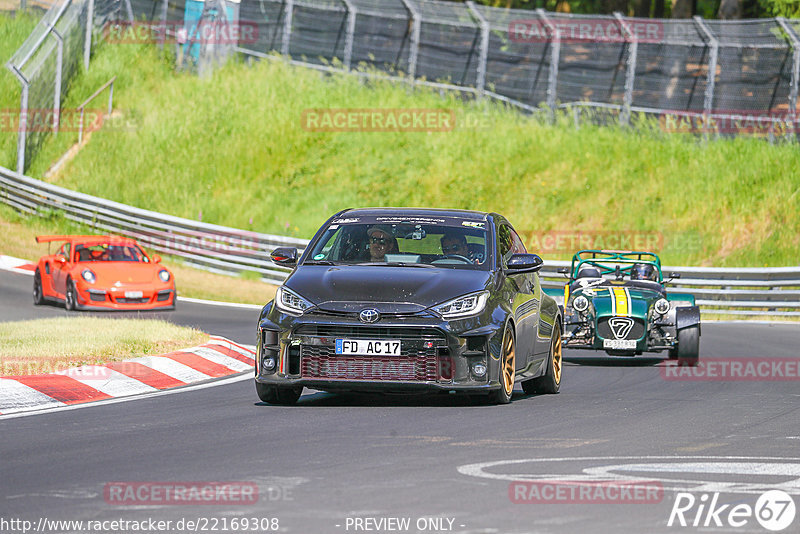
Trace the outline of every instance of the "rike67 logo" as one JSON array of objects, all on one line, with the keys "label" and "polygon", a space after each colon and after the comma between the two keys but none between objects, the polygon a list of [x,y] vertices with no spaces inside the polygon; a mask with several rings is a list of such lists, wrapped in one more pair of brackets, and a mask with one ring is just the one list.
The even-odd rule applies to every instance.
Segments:
[{"label": "rike67 logo", "polygon": [[782,490],[770,490],[760,495],[753,506],[747,503],[720,503],[720,493],[703,493],[699,497],[687,492],[678,492],[667,523],[668,526],[693,527],[714,527],[741,528],[748,527],[751,531],[754,525],[753,519],[764,528],[774,532],[783,531],[793,524],[796,513],[796,507],[793,498]]}]

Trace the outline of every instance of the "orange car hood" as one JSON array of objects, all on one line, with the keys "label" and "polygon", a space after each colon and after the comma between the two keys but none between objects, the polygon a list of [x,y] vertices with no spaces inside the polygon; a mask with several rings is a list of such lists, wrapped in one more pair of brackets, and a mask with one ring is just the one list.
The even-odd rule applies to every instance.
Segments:
[{"label": "orange car hood", "polygon": [[99,286],[112,286],[118,282],[122,285],[129,284],[134,284],[155,283],[162,284],[156,273],[162,268],[156,264],[132,262],[83,262],[77,265],[81,272],[86,268],[90,269],[95,274],[97,279],[96,284]]}]

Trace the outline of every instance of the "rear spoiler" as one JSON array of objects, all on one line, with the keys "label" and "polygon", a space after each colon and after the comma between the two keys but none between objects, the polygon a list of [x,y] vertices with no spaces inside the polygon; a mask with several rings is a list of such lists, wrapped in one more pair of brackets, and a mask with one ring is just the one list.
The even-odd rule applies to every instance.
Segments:
[{"label": "rear spoiler", "polygon": [[77,236],[65,235],[42,235],[40,236],[36,236],[35,240],[38,243],[58,241],[70,241]]},{"label": "rear spoiler", "polygon": [[72,241],[114,239],[124,239],[129,240],[131,239],[120,236],[108,235],[40,235],[35,238],[37,243],[52,242],[56,241],[61,242],[67,241],[72,242]]}]

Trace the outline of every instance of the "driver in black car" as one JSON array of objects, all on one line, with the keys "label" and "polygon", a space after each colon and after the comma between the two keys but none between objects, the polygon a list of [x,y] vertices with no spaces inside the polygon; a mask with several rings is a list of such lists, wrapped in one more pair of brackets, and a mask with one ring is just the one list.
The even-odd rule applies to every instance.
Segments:
[{"label": "driver in black car", "polygon": [[473,259],[468,248],[465,236],[460,234],[450,233],[452,234],[445,234],[441,239],[441,247],[444,255],[457,255],[462,256],[471,260]]}]

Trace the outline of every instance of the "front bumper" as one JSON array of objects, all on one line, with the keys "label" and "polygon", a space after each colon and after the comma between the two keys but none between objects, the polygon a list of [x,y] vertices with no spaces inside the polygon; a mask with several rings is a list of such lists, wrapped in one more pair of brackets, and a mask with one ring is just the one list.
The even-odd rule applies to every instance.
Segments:
[{"label": "front bumper", "polygon": [[[255,382],[284,387],[306,387],[328,391],[352,391],[398,393],[449,391],[487,392],[499,388],[500,329],[494,324],[481,324],[481,316],[449,322],[431,314],[418,314],[402,317],[388,317],[378,323],[367,325],[348,315],[330,316],[310,314],[294,317],[274,312],[273,320],[262,320],[259,327]],[[395,356],[356,356],[336,354],[336,339],[359,339],[400,340],[402,354]],[[481,376],[475,372],[477,363],[485,364],[486,372]],[[262,362],[271,358],[275,360],[274,366],[265,366]]]},{"label": "front bumper", "polygon": [[[671,349],[676,346],[674,338],[663,332],[664,327],[674,327],[673,323],[658,322],[654,325],[647,325],[641,321],[639,325],[640,331],[635,335],[626,337],[625,340],[636,340],[635,348],[629,349],[611,349],[604,346],[604,339],[615,339],[609,335],[605,338],[593,320],[573,317],[568,318],[564,325],[564,331],[562,337],[562,344],[564,348],[590,350],[604,350],[611,355],[630,356],[647,352],[658,352]],[[656,326],[663,335],[657,336],[653,330]]]},{"label": "front bumper", "polygon": [[[80,284],[77,288],[76,308],[82,310],[92,310],[96,311],[111,310],[170,310],[175,308],[177,294],[174,288],[156,288],[150,287],[120,288],[114,287],[106,289]],[[126,292],[130,295],[133,290],[139,296],[127,297]]]}]

